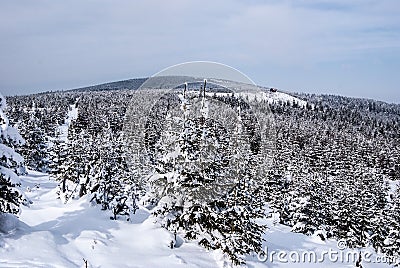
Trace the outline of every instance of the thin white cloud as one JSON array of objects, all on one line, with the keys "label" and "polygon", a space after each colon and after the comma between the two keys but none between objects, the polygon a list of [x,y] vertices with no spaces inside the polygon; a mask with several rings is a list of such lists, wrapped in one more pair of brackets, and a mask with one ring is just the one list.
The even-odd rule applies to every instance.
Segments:
[{"label": "thin white cloud", "polygon": [[[240,42],[251,51],[259,51],[268,56],[271,62],[287,64],[300,64],[337,59],[337,57],[350,57],[354,50],[359,50],[375,48],[398,47],[400,44],[399,29],[394,28],[396,24],[400,26],[400,20],[397,16],[388,18],[383,14],[372,12],[365,12],[365,7],[359,3],[356,8],[325,9],[322,11],[306,5],[299,8],[287,2],[248,7],[239,15],[230,19],[229,24],[232,34],[241,35]],[[393,33],[389,35],[381,31],[377,27],[389,30],[393,29]],[[258,58],[263,55],[254,55]],[[343,1],[335,1],[340,3]]]}]

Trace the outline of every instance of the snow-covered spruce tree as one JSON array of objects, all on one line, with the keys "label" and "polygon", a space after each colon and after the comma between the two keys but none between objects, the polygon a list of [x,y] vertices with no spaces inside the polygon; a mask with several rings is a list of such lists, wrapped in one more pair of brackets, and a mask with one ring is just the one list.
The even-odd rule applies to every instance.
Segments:
[{"label": "snow-covered spruce tree", "polygon": [[130,211],[133,210],[133,213],[138,208],[136,202],[136,188],[131,179],[131,175],[127,164],[124,149],[123,138],[114,137],[110,129],[103,138],[102,136],[101,142],[98,146],[99,150],[99,158],[93,163],[92,168],[95,172],[94,176],[91,180],[90,185],[90,191],[93,196],[92,200],[101,205],[103,210],[111,210],[113,214],[112,219],[117,219],[118,215],[126,216],[129,221]]},{"label": "snow-covered spruce tree", "polygon": [[[109,91],[95,93],[91,92],[79,94],[72,103],[79,109],[77,113],[71,109],[68,113],[66,123],[63,127],[68,127],[66,132],[64,128],[63,135],[56,139],[51,149],[51,172],[59,183],[59,195],[63,202],[67,202],[71,198],[79,198],[90,194],[92,202],[101,205],[102,209],[112,211],[112,219],[116,219],[120,215],[128,215],[132,209],[133,213],[137,208],[137,184],[133,183],[132,176],[128,171],[124,149],[125,144],[122,138],[122,121],[125,111],[122,101],[127,101],[124,94],[117,94],[115,99]],[[63,136],[68,133],[67,137]]]},{"label": "snow-covered spruce tree", "polygon": [[393,263],[396,267],[400,267],[400,255],[399,251],[400,245],[400,184],[398,184],[396,189],[394,193],[390,197],[390,201],[385,211],[384,220],[379,227],[385,231],[383,233],[387,235],[384,240],[380,242],[382,252],[387,256],[392,256],[394,261]]},{"label": "snow-covered spruce tree", "polygon": [[287,219],[292,224],[288,224],[293,226],[292,231],[304,233],[310,235],[318,231],[324,231],[329,238],[331,236],[329,223],[331,219],[331,209],[332,205],[330,201],[334,200],[334,190],[332,186],[332,178],[316,173],[310,173],[306,174],[294,174],[291,187],[295,189],[289,196],[288,200],[291,200],[287,203],[286,212]]},{"label": "snow-covered spruce tree", "polygon": [[85,170],[87,158],[85,157],[86,153],[90,152],[87,147],[87,142],[85,134],[82,131],[79,136],[82,140],[77,139],[70,137],[65,141],[58,144],[58,146],[52,149],[58,153],[52,161],[57,161],[58,166],[52,171],[52,174],[59,183],[59,189],[58,193],[61,200],[65,203],[72,197],[78,196],[79,187],[82,177],[86,174]]},{"label": "snow-covered spruce tree", "polygon": [[220,249],[223,253],[227,255],[232,262],[237,265],[244,263],[244,256],[252,252],[257,252],[261,250],[262,241],[261,237],[265,230],[265,227],[255,222],[255,220],[264,217],[264,202],[263,193],[259,191],[262,180],[258,175],[255,167],[259,162],[250,147],[250,140],[242,122],[240,105],[238,108],[238,123],[231,141],[231,152],[226,152],[229,158],[229,162],[225,176],[231,177],[233,183],[232,187],[223,197],[213,201],[212,207],[217,208],[214,212],[216,216],[209,226],[209,233],[199,242],[207,248],[216,249]]},{"label": "snow-covered spruce tree", "polygon": [[[88,116],[91,109],[82,109],[82,112],[77,113],[77,118],[69,118],[71,115],[66,115],[68,120],[71,120],[67,125],[67,137],[57,137],[56,140],[51,148],[51,173],[59,183],[59,189],[58,193],[61,200],[65,203],[71,198],[80,197],[87,193],[87,188],[91,173],[91,165],[95,159],[98,159],[95,138],[89,133]],[[75,107],[78,105],[76,102]]]},{"label": "snow-covered spruce tree", "polygon": [[371,238],[378,239],[373,237],[379,234],[379,229],[374,227],[374,218],[385,208],[386,202],[387,185],[384,181],[382,176],[375,176],[374,173],[365,172],[360,174],[356,174],[351,177],[346,177],[347,188],[346,195],[341,202],[341,206],[339,209],[340,216],[337,225],[333,226],[338,238],[343,238],[347,240],[347,244],[351,247],[364,247],[374,242]]},{"label": "snow-covered spruce tree", "polygon": [[261,194],[254,194],[257,182],[252,170],[248,168],[251,163],[251,152],[249,144],[244,139],[243,126],[239,120],[237,131],[230,141],[227,134],[222,134],[219,124],[207,117],[207,102],[203,95],[199,107],[200,113],[196,116],[196,98],[192,99],[192,105],[184,94],[181,98],[181,108],[183,116],[170,113],[166,117],[165,130],[156,145],[157,153],[157,165],[151,179],[152,199],[158,200],[158,204],[154,210],[154,214],[163,226],[175,233],[180,232],[186,239],[196,239],[200,245],[210,249],[220,250],[235,264],[244,264],[244,255],[261,250],[262,235],[264,227],[256,223],[255,219],[263,217],[264,212],[257,199],[261,198]]},{"label": "snow-covered spruce tree", "polygon": [[65,118],[66,112],[66,107],[68,107],[68,94],[61,94],[39,94],[23,96],[8,97],[10,107],[7,111],[8,117],[12,125],[17,128],[19,132],[26,142],[24,146],[15,149],[24,157],[26,166],[32,169],[44,172],[49,172],[48,167],[51,163],[49,157],[50,149],[52,141],[56,138],[56,133]]},{"label": "snow-covered spruce tree", "polygon": [[0,213],[7,213],[18,214],[20,204],[25,201],[21,192],[18,188],[20,184],[18,175],[25,173],[25,170],[23,166],[23,159],[12,147],[21,145],[25,142],[15,129],[8,125],[8,120],[3,111],[6,107],[5,98],[0,94]]},{"label": "snow-covered spruce tree", "polygon": [[60,173],[60,168],[65,158],[63,156],[65,141],[62,141],[58,139],[55,139],[52,145],[49,149],[49,163],[48,170],[49,174],[55,178],[56,178],[57,174]]},{"label": "snow-covered spruce tree", "polygon": [[20,128],[20,133],[24,138],[25,144],[18,149],[18,150],[25,159],[25,163],[28,167],[41,172],[47,172],[49,163],[47,146],[45,138],[46,135],[44,131],[41,127],[40,120],[44,119],[39,110],[37,110],[33,106],[29,114],[29,119],[21,123]]}]

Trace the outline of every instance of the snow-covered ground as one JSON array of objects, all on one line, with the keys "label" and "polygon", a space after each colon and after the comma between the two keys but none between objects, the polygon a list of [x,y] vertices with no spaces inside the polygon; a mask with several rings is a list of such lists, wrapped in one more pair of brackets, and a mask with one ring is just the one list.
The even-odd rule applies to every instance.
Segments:
[{"label": "snow-covered ground", "polygon": [[70,108],[67,114],[67,116],[63,125],[59,126],[58,132],[59,134],[59,139],[63,141],[67,141],[68,137],[68,132],[69,126],[70,126],[72,121],[77,119],[78,117],[78,108],[76,107],[77,105],[78,99],[75,104],[70,105]]},{"label": "snow-covered ground", "polygon": [[[264,100],[268,102],[269,104],[274,103],[285,103],[289,102],[291,104],[296,103],[299,107],[306,108],[307,102],[301,99],[295,97],[283,92],[271,92],[263,90],[264,91],[258,90],[253,90],[249,91],[236,92],[235,94],[241,96],[245,100],[247,100],[251,102],[255,100],[259,101]],[[229,96],[233,93],[217,92],[219,93],[210,92],[206,92],[206,95],[211,96],[215,95],[218,96]],[[188,91],[189,94],[197,95],[199,93],[196,91]],[[312,108],[314,108],[314,104],[310,104]]]},{"label": "snow-covered ground", "polygon": [[[122,220],[113,221],[109,219],[110,213],[89,204],[88,198],[70,200],[66,205],[56,198],[57,183],[51,180],[48,175],[36,172],[30,171],[28,176],[21,177],[23,187],[28,190],[27,195],[34,203],[29,207],[23,207],[19,220],[7,216],[7,222],[3,222],[6,217],[0,218],[3,223],[3,229],[7,227],[6,233],[0,233],[0,267],[86,267],[85,260],[88,267],[223,267],[220,254],[207,251],[193,242],[184,243],[178,242],[177,248],[171,249],[169,245],[172,238],[172,234],[156,225],[144,207],[138,210],[130,222]],[[259,260],[256,255],[248,257],[248,267],[354,267],[354,262],[342,262],[341,252],[352,252],[348,250],[342,251],[338,249],[336,241],[322,241],[318,236],[310,237],[290,232],[290,228],[278,224],[274,226],[272,218],[264,221],[269,227],[265,235],[265,248],[268,257],[266,261]],[[320,260],[324,251],[329,252],[338,252],[338,259],[335,263],[327,253],[322,262],[307,261],[294,263],[292,260],[306,253],[315,252]],[[364,262],[362,267],[391,267],[381,264]],[[277,253],[272,255],[273,262],[270,257],[273,251],[278,252],[286,252],[286,257]],[[370,261],[376,261],[378,256],[372,253]],[[363,252],[373,252],[367,249]]]},{"label": "snow-covered ground", "polygon": [[56,183],[45,174],[30,172],[29,176],[22,177],[23,186],[32,189],[27,194],[34,203],[28,208],[23,208],[20,218],[15,229],[5,235],[0,235],[0,267],[85,267],[84,259],[88,261],[88,267],[217,267],[212,254],[192,243],[184,243],[178,248],[171,250],[169,246],[172,236],[169,232],[156,226],[149,217],[149,213],[142,209],[136,212],[131,222],[120,220],[114,221],[109,219],[111,213],[102,211],[97,207],[90,206],[87,198],[76,200],[70,200],[65,206],[56,196]]}]

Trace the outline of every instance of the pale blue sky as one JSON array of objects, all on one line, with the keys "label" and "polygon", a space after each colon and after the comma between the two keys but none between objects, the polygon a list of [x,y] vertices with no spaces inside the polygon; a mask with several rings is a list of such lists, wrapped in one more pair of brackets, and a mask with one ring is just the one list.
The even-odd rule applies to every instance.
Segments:
[{"label": "pale blue sky", "polygon": [[242,71],[258,84],[296,92],[325,93],[371,98],[392,102],[400,103],[400,0],[302,0],[230,1],[226,0],[212,1],[167,1],[155,0],[145,1],[93,0],[89,1],[75,0],[67,1],[55,0],[17,1],[0,1],[0,92],[7,95],[22,94],[49,90],[72,88],[136,77],[147,77],[169,66],[183,62],[199,60],[221,62]]}]

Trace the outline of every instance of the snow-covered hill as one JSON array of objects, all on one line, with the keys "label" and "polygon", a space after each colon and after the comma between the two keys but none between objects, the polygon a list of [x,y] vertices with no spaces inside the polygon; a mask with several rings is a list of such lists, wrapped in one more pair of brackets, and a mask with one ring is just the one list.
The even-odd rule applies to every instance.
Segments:
[{"label": "snow-covered hill", "polygon": [[[290,106],[291,105],[295,103],[300,107],[306,108],[307,102],[301,99],[292,96],[286,93],[280,92],[271,92],[263,91],[253,92],[249,91],[251,92],[240,92],[236,94],[240,96],[244,99],[251,101],[257,100],[259,101],[264,100],[268,102],[269,103],[278,103],[280,102],[285,104],[290,102]],[[229,95],[231,93],[216,93],[217,96]],[[215,93],[207,93],[211,95]]]},{"label": "snow-covered hill", "polygon": [[[109,220],[109,212],[99,212],[99,207],[91,206],[86,198],[71,200],[65,205],[56,197],[56,183],[46,174],[30,171],[28,176],[21,177],[22,185],[33,202],[30,207],[23,207],[19,220],[8,216],[0,218],[3,222],[2,226],[8,228],[5,234],[0,234],[0,267],[87,267],[101,267],[222,267],[226,265],[218,252],[208,252],[194,242],[187,242],[183,243],[183,239],[178,239],[177,248],[170,249],[170,242],[173,236],[170,232],[154,224],[149,212],[145,208],[140,208],[129,222],[122,220]],[[267,255],[258,255],[249,256],[247,262],[248,267],[354,267],[353,258],[345,258],[359,251],[349,250],[342,251],[338,249],[336,240],[322,241],[318,235],[311,237],[290,232],[290,228],[279,224],[274,225],[275,216],[264,220],[269,227],[264,236],[264,250]],[[364,258],[363,267],[390,267],[383,264],[376,263],[381,256],[372,253],[368,264]],[[311,262],[307,259],[309,255],[315,253],[316,259],[312,257]],[[363,249],[367,253],[374,251],[371,249]],[[301,261],[302,256],[306,256],[306,262]],[[295,262],[299,255],[300,261]]]}]

